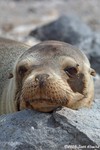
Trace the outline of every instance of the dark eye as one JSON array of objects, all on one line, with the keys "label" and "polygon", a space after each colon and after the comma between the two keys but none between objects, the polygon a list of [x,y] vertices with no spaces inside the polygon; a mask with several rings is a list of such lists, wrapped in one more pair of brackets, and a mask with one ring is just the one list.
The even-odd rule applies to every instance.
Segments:
[{"label": "dark eye", "polygon": [[68,74],[71,78],[72,76],[77,74],[77,69],[74,67],[68,67],[63,70],[67,73],[65,74]]},{"label": "dark eye", "polygon": [[18,70],[18,72],[20,75],[21,76],[22,76],[26,73],[28,69],[24,66],[20,66]]}]

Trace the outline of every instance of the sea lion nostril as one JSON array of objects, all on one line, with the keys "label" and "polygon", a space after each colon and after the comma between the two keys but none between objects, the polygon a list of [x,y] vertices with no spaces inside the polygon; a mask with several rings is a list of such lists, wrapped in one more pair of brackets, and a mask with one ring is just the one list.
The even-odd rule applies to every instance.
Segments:
[{"label": "sea lion nostril", "polygon": [[49,76],[48,74],[38,74],[37,76],[36,74],[35,81],[38,81],[40,86],[41,87],[45,85],[46,81]]},{"label": "sea lion nostril", "polygon": [[36,74],[35,80],[38,81],[45,80],[50,76],[47,74],[38,74],[37,76]]}]

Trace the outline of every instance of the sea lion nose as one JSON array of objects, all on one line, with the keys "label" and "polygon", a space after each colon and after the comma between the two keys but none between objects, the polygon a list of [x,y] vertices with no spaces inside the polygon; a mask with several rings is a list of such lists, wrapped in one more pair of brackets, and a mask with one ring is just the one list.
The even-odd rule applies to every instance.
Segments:
[{"label": "sea lion nose", "polygon": [[39,86],[42,87],[44,86],[49,76],[48,74],[38,74],[37,76],[36,74],[35,81],[39,82]]}]

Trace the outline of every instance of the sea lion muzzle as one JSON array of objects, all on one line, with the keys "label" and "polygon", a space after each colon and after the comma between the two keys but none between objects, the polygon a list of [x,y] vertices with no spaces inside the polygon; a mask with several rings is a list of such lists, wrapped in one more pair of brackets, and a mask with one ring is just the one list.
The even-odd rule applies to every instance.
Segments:
[{"label": "sea lion muzzle", "polygon": [[48,74],[38,74],[37,76],[36,74],[35,81],[39,83],[39,87],[42,88],[44,86],[45,86],[46,83],[49,76]]}]

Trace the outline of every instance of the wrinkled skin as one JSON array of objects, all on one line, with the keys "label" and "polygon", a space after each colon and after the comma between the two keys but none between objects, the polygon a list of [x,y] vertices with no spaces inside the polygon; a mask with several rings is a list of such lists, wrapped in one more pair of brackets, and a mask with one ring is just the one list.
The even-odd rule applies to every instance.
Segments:
[{"label": "wrinkled skin", "polygon": [[15,107],[15,111],[20,110],[27,108],[29,108],[37,110],[43,112],[49,112],[60,106],[65,106],[73,109],[77,109],[83,107],[90,107],[94,97],[94,88],[92,75],[93,76],[95,75],[95,71],[91,68],[90,69],[90,64],[86,56],[79,50],[68,44],[63,42],[53,41],[45,41],[29,49],[20,56],[15,65],[13,72],[11,76],[9,89],[11,88],[14,90],[9,90],[8,93],[12,91],[13,95],[11,94],[7,94],[11,96],[10,97],[9,99],[14,102]]}]

